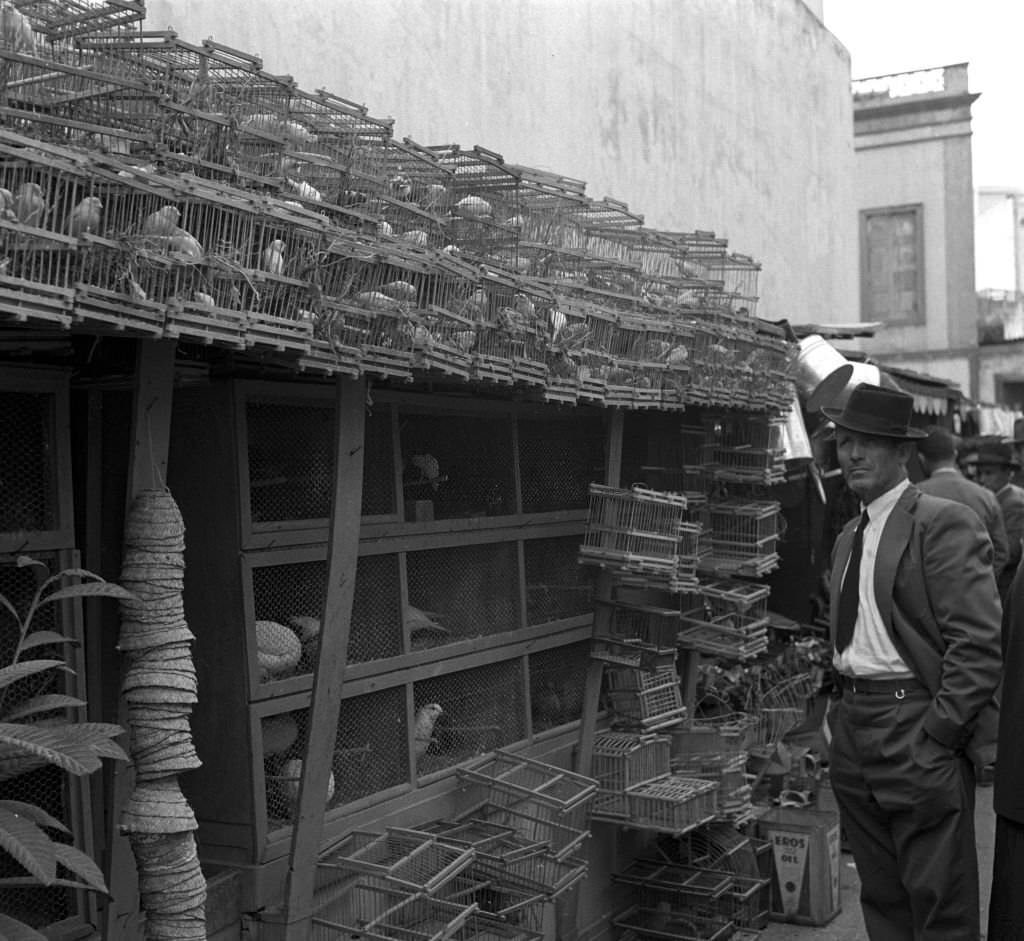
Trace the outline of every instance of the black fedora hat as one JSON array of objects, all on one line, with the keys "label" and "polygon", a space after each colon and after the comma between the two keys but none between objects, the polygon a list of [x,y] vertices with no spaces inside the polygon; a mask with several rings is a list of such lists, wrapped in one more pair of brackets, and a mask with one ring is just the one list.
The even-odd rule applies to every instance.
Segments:
[{"label": "black fedora hat", "polygon": [[910,425],[913,409],[913,397],[903,392],[863,383],[854,388],[842,408],[822,407],[821,412],[838,427],[868,435],[905,440],[924,438],[927,433]]},{"label": "black fedora hat", "polygon": [[1020,462],[1016,459],[1011,442],[992,441],[979,444],[976,452],[968,459],[968,463],[979,465],[1004,466],[1015,470],[1021,468]]}]

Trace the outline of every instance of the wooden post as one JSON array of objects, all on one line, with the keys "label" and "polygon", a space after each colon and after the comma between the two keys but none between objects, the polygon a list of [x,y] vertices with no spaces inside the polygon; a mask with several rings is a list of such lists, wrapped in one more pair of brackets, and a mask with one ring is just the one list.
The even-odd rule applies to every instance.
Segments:
[{"label": "wooden post", "polygon": [[[590,775],[604,663],[591,657],[588,665],[583,698],[580,732],[574,771],[584,775]],[[611,409],[606,460],[606,485],[618,488],[621,472],[624,415],[621,409]],[[580,891],[578,885],[556,901],[557,937],[562,941],[575,941],[579,933]],[[603,571],[598,576],[595,592],[595,600],[605,602],[612,600],[614,579]],[[610,606],[598,603],[595,607],[594,620],[595,633],[604,630],[611,615]]]},{"label": "wooden post", "polygon": [[335,442],[335,471],[327,568],[327,585],[317,666],[311,698],[309,734],[302,774],[288,868],[284,908],[284,941],[304,941],[308,938],[313,910],[316,869],[337,726],[349,643],[351,614],[358,558],[364,453],[365,385],[361,380],[338,378]]},{"label": "wooden post", "polygon": [[[176,342],[163,340],[139,340],[132,417],[133,430],[126,493],[126,510],[141,490],[159,488],[165,485],[169,446]],[[139,913],[138,880],[134,857],[129,841],[118,828],[122,808],[134,789],[134,774],[125,762],[116,762],[113,769],[108,837],[109,871],[106,876],[112,897],[105,909],[103,937],[131,941],[142,938],[143,920]],[[122,700],[119,710],[118,723],[125,726],[125,708]]]}]

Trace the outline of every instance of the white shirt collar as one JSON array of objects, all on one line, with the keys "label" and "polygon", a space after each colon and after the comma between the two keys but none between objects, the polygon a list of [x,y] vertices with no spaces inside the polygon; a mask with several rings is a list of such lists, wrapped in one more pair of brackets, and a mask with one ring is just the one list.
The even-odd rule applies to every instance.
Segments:
[{"label": "white shirt collar", "polygon": [[887,515],[895,506],[903,492],[910,486],[909,478],[904,478],[900,482],[867,505],[862,504],[862,508],[868,512],[869,520],[873,520],[883,515]]}]

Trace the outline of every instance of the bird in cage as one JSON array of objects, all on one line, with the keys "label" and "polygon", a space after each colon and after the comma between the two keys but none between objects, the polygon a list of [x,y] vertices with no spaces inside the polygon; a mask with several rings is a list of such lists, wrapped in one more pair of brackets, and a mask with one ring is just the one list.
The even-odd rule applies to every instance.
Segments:
[{"label": "bird in cage", "polygon": [[175,206],[167,204],[149,214],[143,222],[141,231],[144,236],[164,238],[170,238],[179,231],[178,225],[180,218],[180,212]]},{"label": "bird in cage", "polygon": [[419,708],[416,713],[414,725],[414,755],[417,761],[425,755],[431,744],[435,742],[434,731],[437,720],[445,712],[439,703],[430,703]]},{"label": "bird in cage", "polygon": [[193,301],[208,307],[216,307],[216,301],[214,297],[208,293],[198,290],[193,290]]},{"label": "bird in cage", "polygon": [[285,259],[284,253],[285,249],[285,242],[280,239],[274,239],[269,244],[262,252],[261,261],[261,267],[272,274],[277,275],[283,275],[284,271]]},{"label": "bird in cage", "polygon": [[440,473],[438,460],[432,455],[428,453],[420,453],[411,456],[410,461],[413,466],[420,471],[425,482],[429,483],[431,487],[435,492],[439,489],[439,485],[442,480]]},{"label": "bird in cage", "polygon": [[67,228],[69,236],[77,237],[83,234],[98,232],[103,208],[103,204],[99,197],[93,196],[86,196],[78,202],[69,214]]},{"label": "bird in cage", "polygon": [[388,185],[392,195],[396,198],[402,201],[409,201],[412,191],[412,185],[410,179],[406,176],[402,174],[398,174],[388,179]]},{"label": "bird in cage", "polygon": [[6,221],[16,221],[17,217],[14,210],[14,194],[9,190],[5,188],[0,188],[0,218]]},{"label": "bird in cage", "polygon": [[47,206],[42,187],[37,183],[28,181],[21,183],[14,195],[14,212],[17,219],[20,223],[37,227],[41,226]]}]

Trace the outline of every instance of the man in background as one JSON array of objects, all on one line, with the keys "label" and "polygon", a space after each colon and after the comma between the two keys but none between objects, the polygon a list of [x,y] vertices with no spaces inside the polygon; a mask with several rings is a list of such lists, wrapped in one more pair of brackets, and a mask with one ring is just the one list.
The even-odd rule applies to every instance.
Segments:
[{"label": "man in background", "polygon": [[1011,482],[1011,475],[1022,467],[1013,454],[1012,444],[1006,442],[995,441],[980,443],[975,460],[979,483],[994,493],[1002,511],[1007,540],[1008,551],[1006,563],[996,576],[1001,599],[1005,602],[1017,568],[1022,556],[1022,540],[1024,536],[1024,490]]},{"label": "man in background", "polygon": [[1008,558],[1007,535],[1001,508],[996,497],[992,491],[964,476],[957,465],[957,452],[955,439],[951,432],[939,426],[931,426],[927,431],[927,437],[917,441],[918,458],[926,478],[918,483],[919,489],[923,492],[962,503],[974,511],[983,522],[993,544],[993,569],[997,576],[1004,571]]}]

